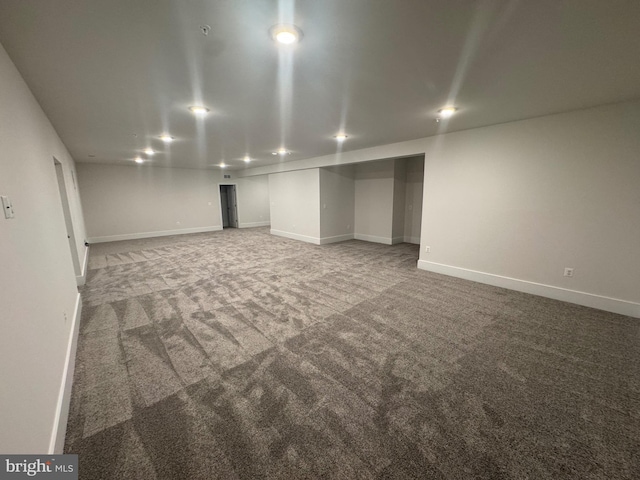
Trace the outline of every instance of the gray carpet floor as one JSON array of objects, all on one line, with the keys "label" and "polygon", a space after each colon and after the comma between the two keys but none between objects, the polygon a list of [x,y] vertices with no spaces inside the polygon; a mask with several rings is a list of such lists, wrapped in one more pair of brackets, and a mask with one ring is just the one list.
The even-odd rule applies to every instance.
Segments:
[{"label": "gray carpet floor", "polygon": [[81,479],[566,479],[640,478],[640,320],[417,270],[418,245],[387,246],[357,241],[317,246],[269,235],[268,229],[259,228],[92,245],[88,281],[82,291],[83,311],[65,452],[79,454]]}]

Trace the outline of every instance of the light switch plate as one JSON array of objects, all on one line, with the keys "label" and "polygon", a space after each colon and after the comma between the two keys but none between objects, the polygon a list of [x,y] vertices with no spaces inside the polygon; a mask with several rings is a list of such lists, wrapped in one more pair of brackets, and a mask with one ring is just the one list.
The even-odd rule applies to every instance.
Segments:
[{"label": "light switch plate", "polygon": [[6,219],[9,219],[14,218],[15,214],[14,213],[12,204],[10,199],[6,196],[0,196],[4,213]]}]

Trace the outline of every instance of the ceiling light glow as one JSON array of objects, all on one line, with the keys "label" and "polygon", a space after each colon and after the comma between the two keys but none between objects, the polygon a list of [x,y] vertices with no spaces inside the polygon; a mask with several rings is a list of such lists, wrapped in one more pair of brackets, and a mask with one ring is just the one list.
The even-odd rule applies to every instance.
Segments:
[{"label": "ceiling light glow", "polygon": [[189,109],[191,112],[198,116],[203,116],[207,115],[210,110],[209,108],[202,106],[190,106]]},{"label": "ceiling light glow", "polygon": [[137,157],[133,160],[138,164],[140,164],[144,163],[144,161],[141,157]]},{"label": "ceiling light glow", "polygon": [[296,42],[297,41],[297,37],[294,33],[286,31],[282,31],[284,32],[279,32],[276,36],[276,40],[281,43],[286,44],[291,44]]},{"label": "ceiling light glow", "polygon": [[276,151],[278,152],[272,152],[273,155],[286,155],[290,154],[290,152],[284,148],[281,148]]},{"label": "ceiling light glow", "polygon": [[294,25],[286,24],[282,24],[272,27],[270,30],[272,38],[279,43],[286,45],[290,45],[299,42],[302,36],[302,32],[299,28]]},{"label": "ceiling light glow", "polygon": [[347,139],[348,137],[347,135],[342,133],[343,134],[338,134],[334,137],[337,141],[341,142]]},{"label": "ceiling light glow", "polygon": [[445,107],[437,111],[439,113],[441,118],[450,118],[457,110],[457,108],[453,107]]},{"label": "ceiling light glow", "polygon": [[227,165],[223,162],[222,162],[219,164],[220,168],[226,168]]},{"label": "ceiling light glow", "polygon": [[251,158],[249,156],[245,156],[243,160],[244,160],[245,163],[249,163],[251,162]]},{"label": "ceiling light glow", "polygon": [[167,134],[164,134],[159,137],[162,141],[166,143],[170,143],[174,141],[174,137],[171,136]]},{"label": "ceiling light glow", "polygon": [[144,151],[145,154],[149,156],[151,156],[155,154],[155,151],[151,148],[146,148]]}]

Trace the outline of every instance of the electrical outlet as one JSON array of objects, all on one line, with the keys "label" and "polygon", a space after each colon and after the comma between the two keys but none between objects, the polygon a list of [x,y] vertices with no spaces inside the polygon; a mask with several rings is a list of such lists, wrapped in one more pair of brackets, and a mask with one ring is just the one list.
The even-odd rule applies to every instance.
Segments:
[{"label": "electrical outlet", "polygon": [[566,267],[564,270],[564,276],[567,277],[573,277],[574,275],[574,269],[569,267]]},{"label": "electrical outlet", "polygon": [[425,251],[426,253],[430,253],[430,246],[425,246]]}]

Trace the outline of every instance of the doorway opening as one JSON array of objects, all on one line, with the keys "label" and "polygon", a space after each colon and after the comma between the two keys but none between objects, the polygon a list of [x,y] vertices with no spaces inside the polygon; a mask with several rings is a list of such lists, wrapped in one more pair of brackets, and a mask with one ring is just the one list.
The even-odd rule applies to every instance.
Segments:
[{"label": "doorway opening", "polygon": [[220,196],[221,204],[222,224],[223,228],[238,228],[237,200],[236,189],[236,184],[230,184],[228,185],[220,185]]},{"label": "doorway opening", "polygon": [[62,165],[58,160],[53,158],[57,180],[65,224],[70,251],[76,277],[80,277],[82,274],[79,262],[78,254],[72,220],[67,191],[64,176],[64,171]]}]

